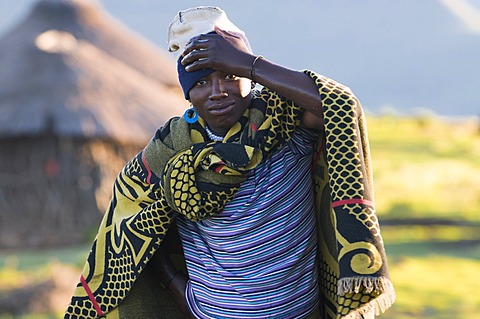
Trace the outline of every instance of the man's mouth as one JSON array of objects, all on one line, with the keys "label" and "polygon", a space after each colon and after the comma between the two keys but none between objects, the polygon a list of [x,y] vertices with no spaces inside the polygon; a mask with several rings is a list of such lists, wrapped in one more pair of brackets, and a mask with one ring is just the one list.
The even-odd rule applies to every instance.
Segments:
[{"label": "man's mouth", "polygon": [[217,104],[213,105],[208,108],[208,112],[214,115],[223,115],[230,112],[233,108],[235,106],[235,102],[227,102],[225,103]]}]

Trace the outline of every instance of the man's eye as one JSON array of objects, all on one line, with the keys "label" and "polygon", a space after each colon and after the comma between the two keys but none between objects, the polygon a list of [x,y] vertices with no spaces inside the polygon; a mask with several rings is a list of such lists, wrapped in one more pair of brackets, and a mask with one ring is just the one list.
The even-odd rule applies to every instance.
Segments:
[{"label": "man's eye", "polygon": [[206,80],[200,80],[196,82],[196,86],[202,86],[206,84]]},{"label": "man's eye", "polygon": [[230,80],[236,80],[237,78],[237,76],[232,74],[227,74],[225,77],[225,79]]}]

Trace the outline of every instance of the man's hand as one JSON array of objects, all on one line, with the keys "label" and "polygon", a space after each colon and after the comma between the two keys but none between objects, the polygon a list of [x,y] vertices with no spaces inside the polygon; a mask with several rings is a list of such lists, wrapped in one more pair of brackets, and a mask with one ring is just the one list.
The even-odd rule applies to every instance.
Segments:
[{"label": "man's hand", "polygon": [[158,273],[161,281],[164,286],[170,291],[172,296],[177,304],[185,315],[186,318],[191,318],[191,314],[187,305],[185,295],[185,291],[188,280],[188,276],[182,272],[176,269],[171,261],[167,251],[162,245],[157,250],[150,262]]},{"label": "man's hand", "polygon": [[170,282],[168,288],[177,304],[180,308],[185,316],[185,318],[193,318],[189,310],[186,300],[185,293],[186,287],[188,280],[188,276],[182,272],[178,272]]},{"label": "man's hand", "polygon": [[181,62],[188,72],[208,68],[218,70],[229,74],[233,74],[242,77],[250,77],[250,67],[255,57],[251,52],[248,42],[244,36],[240,34],[224,31],[216,28],[216,34],[204,34],[193,37],[190,42],[186,45]]}]

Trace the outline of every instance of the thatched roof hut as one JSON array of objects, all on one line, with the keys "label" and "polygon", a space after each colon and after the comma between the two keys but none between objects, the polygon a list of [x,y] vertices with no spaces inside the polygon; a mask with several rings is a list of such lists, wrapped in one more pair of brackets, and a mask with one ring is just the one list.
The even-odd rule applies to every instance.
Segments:
[{"label": "thatched roof hut", "polygon": [[125,162],[141,149],[159,126],[172,116],[182,114],[187,105],[178,86],[174,62],[167,54],[132,32],[111,17],[93,0],[42,0],[36,4],[28,17],[0,39],[0,247],[33,246],[80,242],[96,228],[110,196],[113,179]]}]

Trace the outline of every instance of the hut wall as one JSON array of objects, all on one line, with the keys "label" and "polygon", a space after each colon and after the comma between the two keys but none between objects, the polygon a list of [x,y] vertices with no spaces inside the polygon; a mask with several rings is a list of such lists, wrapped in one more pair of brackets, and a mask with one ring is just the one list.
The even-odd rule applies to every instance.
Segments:
[{"label": "hut wall", "polygon": [[109,141],[66,138],[45,135],[40,137],[28,137],[0,140],[0,248],[37,247],[45,247],[90,242],[96,231],[110,199],[114,180],[116,176],[128,160],[140,150],[140,146],[118,145]]}]

